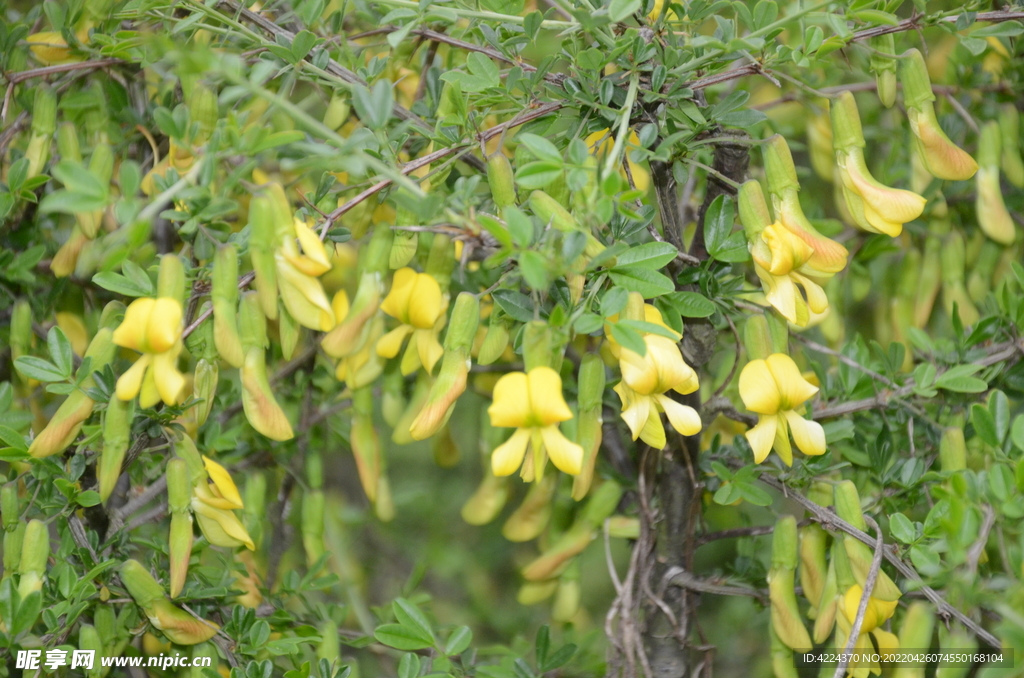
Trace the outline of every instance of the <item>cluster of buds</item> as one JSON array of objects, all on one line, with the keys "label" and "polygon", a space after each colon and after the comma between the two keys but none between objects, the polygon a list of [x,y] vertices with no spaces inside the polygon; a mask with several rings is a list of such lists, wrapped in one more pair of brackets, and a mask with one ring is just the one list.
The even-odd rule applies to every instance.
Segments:
[{"label": "cluster of buds", "polygon": [[218,626],[206,620],[195,617],[172,603],[167,597],[163,588],[143,565],[137,561],[129,559],[123,563],[119,572],[121,580],[134,601],[142,609],[152,626],[163,633],[171,642],[181,645],[193,645],[207,641],[217,633]]}]

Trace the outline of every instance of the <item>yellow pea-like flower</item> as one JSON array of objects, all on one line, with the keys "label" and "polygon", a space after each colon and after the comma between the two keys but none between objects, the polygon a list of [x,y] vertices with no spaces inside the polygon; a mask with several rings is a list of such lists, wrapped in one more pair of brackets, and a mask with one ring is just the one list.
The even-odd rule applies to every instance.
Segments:
[{"label": "yellow pea-like flower", "polygon": [[394,358],[399,352],[407,336],[411,337],[402,361],[402,373],[408,375],[417,370],[421,365],[430,373],[445,351],[437,338],[443,324],[447,301],[437,280],[427,273],[418,273],[410,268],[401,268],[395,274],[391,290],[380,305],[381,310],[401,323],[398,327],[384,335],[376,344],[376,353],[383,358]]},{"label": "yellow pea-like flower", "polygon": [[177,369],[177,360],[182,348],[181,340],[183,311],[181,303],[176,299],[168,297],[135,299],[127,308],[122,323],[113,333],[113,341],[116,345],[140,352],[142,356],[117,380],[116,393],[118,398],[127,401],[139,396],[142,408],[151,407],[161,400],[168,405],[177,405],[186,382],[184,375]]},{"label": "yellow pea-like flower", "polygon": [[[534,367],[529,373],[515,372],[504,375],[495,385],[493,402],[488,411],[493,426],[516,428],[512,437],[492,452],[492,468],[495,476],[507,476],[522,467],[521,475],[527,480],[542,477],[546,458],[550,457],[556,468],[570,475],[577,475],[582,467],[583,449],[562,434],[557,424],[574,418],[564,399],[560,375],[549,367]],[[534,454],[526,456],[528,446]]]},{"label": "yellow pea-like flower", "polygon": [[804,418],[796,411],[819,390],[802,376],[796,364],[788,355],[776,353],[763,360],[753,360],[746,365],[740,375],[739,386],[740,395],[746,407],[759,415],[758,424],[746,432],[745,436],[753,449],[755,460],[758,464],[766,459],[773,447],[788,467],[792,465],[791,433],[798,447],[804,454],[818,456],[826,451],[825,434],[821,424]]}]

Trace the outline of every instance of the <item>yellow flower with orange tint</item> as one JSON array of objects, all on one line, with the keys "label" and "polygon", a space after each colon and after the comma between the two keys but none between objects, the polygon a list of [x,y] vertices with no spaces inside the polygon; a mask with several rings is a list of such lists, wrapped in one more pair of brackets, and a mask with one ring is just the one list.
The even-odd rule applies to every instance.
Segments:
[{"label": "yellow flower with orange tint", "polygon": [[802,376],[795,362],[786,354],[776,353],[763,360],[753,360],[744,367],[739,380],[739,391],[746,408],[759,415],[759,423],[747,431],[745,435],[754,453],[755,462],[761,463],[774,448],[787,466],[792,466],[792,447],[790,441],[790,432],[800,450],[805,454],[815,456],[823,454],[826,450],[825,434],[821,424],[804,418],[796,411],[819,390]]},{"label": "yellow flower with orange tint", "polygon": [[401,323],[398,327],[384,335],[376,344],[377,354],[385,358],[394,358],[399,352],[407,336],[411,337],[401,363],[402,373],[407,375],[414,372],[422,365],[429,374],[443,354],[443,348],[438,339],[438,335],[443,325],[447,301],[438,282],[430,274],[417,272],[407,267],[395,272],[391,290],[380,305],[381,310]]},{"label": "yellow flower with orange tint", "polygon": [[168,405],[176,405],[187,380],[177,368],[177,360],[183,347],[181,343],[183,310],[181,304],[175,298],[138,298],[127,307],[122,324],[113,332],[113,342],[119,346],[137,351],[143,354],[117,381],[116,392],[118,398],[127,401],[139,396],[142,408],[151,407],[161,400]]},{"label": "yellow flower with orange tint", "polygon": [[[561,377],[550,367],[536,367],[527,373],[515,372],[502,376],[494,387],[492,404],[488,410],[492,426],[517,428],[511,438],[492,451],[492,468],[495,476],[507,476],[522,467],[521,475],[527,481],[541,477],[547,456],[560,471],[576,476],[582,468],[583,448],[567,438],[559,430],[558,423],[572,419],[573,415],[563,397]],[[534,454],[526,455],[528,446]]]},{"label": "yellow flower with orange tint", "polygon": [[234,510],[244,508],[240,494],[228,471],[222,466],[204,455],[202,458],[206,472],[211,482],[200,481],[195,484],[191,505],[198,521],[201,530],[211,544],[224,547],[233,548],[244,545],[250,550],[254,550],[255,546],[247,531]]}]

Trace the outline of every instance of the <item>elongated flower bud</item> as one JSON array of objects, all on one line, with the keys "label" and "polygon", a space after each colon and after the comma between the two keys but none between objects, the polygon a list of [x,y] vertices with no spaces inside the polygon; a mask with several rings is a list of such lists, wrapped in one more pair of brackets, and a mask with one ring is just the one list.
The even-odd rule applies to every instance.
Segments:
[{"label": "elongated flower bud", "polygon": [[3,579],[7,579],[17,572],[21,556],[27,524],[23,521],[19,521],[13,530],[4,532],[3,541],[3,566],[4,568]]},{"label": "elongated flower bud", "polygon": [[744,345],[746,349],[748,360],[762,360],[774,353],[771,336],[766,315],[751,315],[744,324]]},{"label": "elongated flower bud", "polygon": [[168,499],[168,509],[171,515],[169,538],[170,583],[169,587],[170,597],[175,598],[180,594],[186,579],[193,541],[192,516],[190,511],[192,490],[186,462],[180,458],[174,458],[168,462],[166,472]]},{"label": "elongated flower bud", "polygon": [[97,463],[97,477],[101,501],[105,502],[110,496],[121,474],[122,464],[130,443],[131,425],[134,413],[134,401],[123,401],[113,396],[108,403],[103,422],[103,447]]},{"label": "elongated flower bud", "polygon": [[479,322],[479,302],[475,295],[464,291],[457,297],[445,341],[445,352],[441,368],[421,411],[411,426],[410,433],[414,440],[422,440],[436,433],[449,419],[459,396],[464,392],[471,363],[469,355]]},{"label": "elongated flower bud", "polygon": [[924,59],[918,50],[912,49],[903,54],[900,67],[900,79],[903,85],[904,99],[916,148],[928,171],[937,178],[954,181],[970,179],[977,172],[978,165],[971,156],[954,144],[941,128],[936,117],[933,104],[935,99]]},{"label": "elongated flower bud", "polygon": [[546,474],[539,483],[533,483],[519,507],[509,516],[504,525],[502,531],[503,536],[510,541],[517,542],[530,541],[539,535],[547,525],[551,514],[551,502],[556,486],[556,474]]},{"label": "elongated flower bud", "polygon": [[13,532],[19,524],[19,520],[21,509],[18,494],[18,480],[13,480],[4,484],[0,489],[0,514],[2,514],[2,521],[3,527],[6,532]]},{"label": "elongated flower bud", "polygon": [[994,120],[983,125],[980,137],[978,159],[980,167],[976,176],[976,215],[979,225],[986,236],[1004,245],[1012,244],[1016,236],[1014,224],[1004,202],[999,181],[999,166],[1001,151],[1001,143],[1000,124]]},{"label": "elongated flower bud", "polygon": [[1014,103],[1007,103],[1000,106],[999,124],[1001,135],[1001,170],[1011,184],[1019,188],[1024,188],[1024,161],[1021,156],[1020,133],[1020,113]]},{"label": "elongated flower bud", "polygon": [[325,660],[333,666],[337,664],[341,658],[341,650],[340,646],[338,625],[332,620],[328,619],[321,623],[318,628],[320,635],[322,639],[317,649],[317,658]]},{"label": "elongated flower bud", "polygon": [[[74,441],[86,420],[91,416],[94,403],[83,391],[95,387],[95,382],[91,375],[82,381],[81,389],[71,392],[55,413],[45,428],[35,438],[29,448],[29,453],[36,458],[42,458],[61,453]],[[112,331],[107,328],[101,328],[91,342],[85,356],[90,359],[90,370],[94,372],[101,370],[113,360],[116,347],[112,339]]]},{"label": "elongated flower bud", "polygon": [[337,130],[346,122],[349,116],[351,107],[349,101],[349,96],[347,92],[342,89],[338,89],[333,93],[325,113],[323,121],[324,125],[330,129]]},{"label": "elongated flower bud", "polygon": [[313,567],[325,553],[324,536],[324,519],[325,501],[323,492],[319,490],[311,490],[302,497],[302,516],[301,531],[303,547],[306,555],[306,562],[308,567]]},{"label": "elongated flower bud", "polygon": [[865,144],[859,114],[855,100],[851,92],[843,91],[834,102],[831,109],[834,145],[847,208],[857,226],[870,232],[881,233],[895,237],[901,233],[903,224],[920,216],[926,203],[925,199],[912,192],[888,187],[875,180],[866,166],[863,151]]},{"label": "elongated flower bud", "polygon": [[935,300],[942,285],[941,260],[942,239],[937,236],[930,234],[926,238],[922,255],[914,306],[913,325],[920,330],[926,326],[931,315]]},{"label": "elongated flower bud", "polygon": [[44,83],[36,86],[32,115],[31,134],[25,156],[29,162],[26,178],[32,178],[41,174],[49,159],[50,149],[53,135],[56,128],[56,119],[57,99],[54,90]]},{"label": "elongated flower bud", "polygon": [[[95,626],[88,624],[81,624],[79,628],[77,649],[94,652],[96,655],[103,656],[106,649]],[[86,678],[98,678],[102,673],[102,668],[99,662],[94,662],[92,668],[86,668],[85,671]]]},{"label": "elongated flower bud", "polygon": [[809,611],[808,616],[814,618],[813,639],[816,644],[820,644],[826,641],[831,634],[835,624],[835,619],[838,606],[838,586],[834,558],[829,563],[822,589],[818,606],[813,614]]},{"label": "elongated flower bud", "polygon": [[943,304],[948,315],[952,317],[955,306],[958,311],[961,322],[966,326],[972,325],[979,319],[980,314],[970,298],[965,285],[965,257],[963,236],[955,230],[946,238],[940,255],[941,261]]},{"label": "elongated flower bud", "polygon": [[587,244],[584,252],[585,256],[592,257],[604,250],[605,246],[588,231],[582,227],[576,219],[554,198],[543,190],[535,190],[530,194],[529,203],[534,213],[543,223],[548,224],[555,229],[564,232],[570,232],[579,231],[584,232],[587,238]]},{"label": "elongated flower bud", "polygon": [[963,429],[957,426],[944,428],[941,436],[939,450],[940,466],[943,472],[956,472],[966,468],[967,450]]},{"label": "elongated flower bud", "polygon": [[360,479],[367,497],[371,502],[375,502],[383,470],[383,462],[380,441],[372,421],[373,399],[372,391],[368,386],[352,392],[353,410],[350,439]]},{"label": "elongated flower bud", "polygon": [[194,645],[208,640],[216,634],[218,627],[211,622],[196,618],[175,606],[167,599],[162,588],[148,571],[137,560],[127,560],[120,567],[120,578],[137,605],[141,607],[152,625],[163,633],[171,642],[183,645]]},{"label": "elongated flower bud", "polygon": [[576,441],[583,449],[584,455],[580,473],[574,478],[572,493],[573,498],[578,501],[582,500],[590,490],[598,454],[603,436],[603,394],[606,381],[605,366],[599,355],[593,353],[585,355],[581,363],[578,379],[578,414],[576,418]]},{"label": "elongated flower bud", "polygon": [[990,240],[985,240],[969,275],[967,281],[967,290],[971,299],[977,304],[981,303],[992,289],[995,272],[1005,248]]},{"label": "elongated flower bud", "polygon": [[27,524],[22,542],[18,570],[19,578],[18,593],[23,601],[31,593],[41,591],[46,571],[46,567],[50,552],[50,537],[47,525],[41,521],[33,519]]},{"label": "elongated flower bud", "polygon": [[508,325],[505,319],[498,312],[492,312],[490,318],[486,334],[477,357],[477,362],[482,365],[489,365],[497,361],[504,353],[508,346],[510,338]]},{"label": "elongated flower bud", "polygon": [[487,159],[487,175],[492,197],[499,211],[516,203],[516,194],[511,164],[506,156],[499,150]]},{"label": "elongated flower bud", "polygon": [[772,553],[772,567],[768,576],[772,628],[784,644],[793,649],[806,649],[812,647],[810,638],[801,618],[795,597],[794,580],[795,571],[798,558],[796,518],[789,515],[779,519],[773,532]]},{"label": "elongated flower bud", "polygon": [[[843,481],[836,485],[834,498],[837,515],[844,520],[862,531],[866,531],[867,526],[862,513],[859,495],[855,484],[851,481]],[[865,544],[853,538],[844,538],[843,542],[852,572],[858,584],[863,587],[867,577],[873,555],[871,549]],[[896,601],[901,595],[900,590],[884,571],[879,571],[874,590],[870,592],[871,597],[883,601]]]},{"label": "elongated flower bud", "polygon": [[272,320],[276,319],[278,303],[277,270],[274,255],[276,244],[274,219],[275,215],[275,205],[270,195],[264,192],[252,197],[249,207],[249,252],[255,274],[255,283],[261,307],[265,316]]},{"label": "elongated flower bud", "polygon": [[522,572],[523,578],[528,581],[542,581],[556,577],[566,569],[573,558],[582,552],[594,538],[595,532],[594,527],[587,522],[579,522],[560,536],[542,555],[527,565]]},{"label": "elongated flower bud", "polygon": [[214,327],[214,339],[218,354],[232,367],[241,367],[244,357],[237,322],[238,278],[238,267],[237,252],[233,245],[218,246],[213,265],[211,298],[213,305]]},{"label": "elongated flower bud", "polygon": [[[899,634],[899,643],[901,648],[930,648],[935,620],[935,616],[932,608],[928,603],[921,601],[912,602],[904,615]],[[924,678],[927,667],[922,663],[898,666],[892,674],[893,678]]]},{"label": "elongated flower bud", "polygon": [[179,305],[183,304],[186,284],[186,278],[183,263],[180,257],[174,254],[164,254],[160,259],[157,287],[157,296],[161,298],[168,298],[176,300]]},{"label": "elongated flower bud", "polygon": [[495,477],[489,464],[485,464],[484,477],[477,489],[461,508],[461,516],[467,524],[480,526],[487,524],[494,520],[504,507],[508,497],[508,477]]},{"label": "elongated flower bud", "polygon": [[800,579],[804,595],[811,604],[811,610],[815,612],[820,604],[828,569],[826,558],[827,546],[827,534],[820,525],[812,524],[799,529]]},{"label": "elongated flower bud", "polygon": [[875,74],[876,82],[876,88],[879,99],[885,108],[891,108],[895,102],[896,92],[896,82],[897,60],[889,55],[895,55],[895,44],[894,35],[890,33],[872,38],[869,42],[870,47],[877,51],[872,53],[870,60],[870,69]]}]

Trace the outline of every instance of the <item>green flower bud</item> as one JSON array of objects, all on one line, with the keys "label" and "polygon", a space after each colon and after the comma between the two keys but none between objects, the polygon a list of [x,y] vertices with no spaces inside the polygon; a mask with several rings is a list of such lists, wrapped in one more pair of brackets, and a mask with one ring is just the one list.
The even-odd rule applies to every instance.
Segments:
[{"label": "green flower bud", "polygon": [[765,359],[774,352],[770,333],[765,315],[751,315],[744,324],[744,345],[746,349],[748,361]]},{"label": "green flower bud", "polygon": [[[77,649],[91,651],[100,656],[106,655],[106,649],[95,626],[87,624],[81,624],[79,628]],[[92,669],[85,669],[86,678],[98,678],[102,673],[102,666],[100,662],[94,662]]]},{"label": "green flower bud", "polygon": [[1019,188],[1024,188],[1024,161],[1021,156],[1020,134],[1019,130],[1020,124],[1020,113],[1014,103],[1005,103],[1000,108],[999,124],[1002,138],[1001,166],[1003,173],[1011,184]]},{"label": "green flower bud", "polygon": [[879,99],[885,108],[891,108],[895,102],[896,92],[896,82],[897,60],[890,55],[895,55],[895,44],[894,35],[890,33],[872,38],[869,42],[869,46],[881,53],[872,53],[870,60],[870,68],[876,78],[876,87]]},{"label": "green flower bud", "polygon": [[185,301],[185,284],[186,280],[184,268],[181,258],[172,254],[168,254],[161,257],[158,277],[157,292],[157,297],[175,299],[182,305]]},{"label": "green flower bud", "polygon": [[787,141],[780,135],[776,134],[769,138],[761,147],[769,194],[780,195],[788,189],[799,190],[799,184],[793,159]]},{"label": "green flower bud", "polygon": [[302,521],[301,528],[302,540],[306,558],[307,566],[312,567],[325,554],[324,535],[324,520],[325,500],[323,492],[319,490],[312,490],[304,495],[302,502]]},{"label": "green flower bud", "polygon": [[18,493],[18,480],[13,480],[0,487],[0,514],[2,514],[2,520],[3,528],[8,532],[13,532],[18,526],[21,509]]},{"label": "green flower bud", "polygon": [[278,335],[282,353],[282,357],[286,360],[291,360],[301,337],[301,332],[302,328],[285,306],[282,306],[279,310],[278,323]]},{"label": "green flower bud", "polygon": [[590,497],[582,513],[580,520],[595,528],[600,528],[605,519],[612,515],[618,506],[623,494],[622,487],[613,480],[605,480]]},{"label": "green flower bud", "polygon": [[916,49],[910,49],[902,55],[900,63],[900,76],[903,86],[903,98],[907,107],[919,108],[926,103],[933,102],[936,98],[932,90],[926,63],[920,52]]},{"label": "green flower bud", "polygon": [[447,293],[456,262],[454,254],[454,247],[450,237],[442,234],[435,234],[433,239],[425,268],[425,272],[437,281],[443,293]]},{"label": "green flower bud", "polygon": [[[419,241],[419,233],[414,231],[401,230],[397,230],[393,240],[389,257],[389,268],[394,269],[398,269],[407,266],[417,252]],[[404,225],[410,225],[413,223],[410,219],[410,223]]]},{"label": "green flower bud", "polygon": [[525,363],[525,368],[527,372],[537,367],[545,366],[552,367],[552,343],[551,329],[545,321],[533,321],[525,325],[523,329],[522,349]]},{"label": "green flower bud", "polygon": [[239,324],[240,338],[243,348],[247,351],[252,348],[265,349],[268,345],[266,326],[266,317],[263,312],[258,293],[248,292],[242,295],[239,313]]},{"label": "green flower bud", "polygon": [[34,519],[27,523],[23,539],[18,568],[19,580],[18,593],[23,601],[31,593],[42,590],[43,581],[50,552],[50,537],[47,525],[41,521]]},{"label": "green flower bud", "polygon": [[579,521],[563,534],[539,557],[527,565],[522,572],[523,578],[528,581],[544,581],[558,576],[567,568],[574,557],[582,553],[593,539],[596,533],[593,525],[585,521]]},{"label": "green flower bud", "polygon": [[337,130],[344,125],[349,116],[351,108],[348,94],[344,89],[339,89],[334,91],[325,113],[323,123],[328,129]]},{"label": "green flower bud", "polygon": [[237,251],[233,245],[228,244],[218,247],[213,264],[211,297],[213,305],[214,329],[214,339],[218,354],[232,367],[240,367],[244,359],[237,320],[238,284],[238,260]]},{"label": "green flower bud", "polygon": [[491,313],[486,334],[478,355],[477,362],[482,365],[494,364],[503,354],[508,346],[510,336],[507,321],[496,310]]},{"label": "green flower bud", "polygon": [[940,465],[943,472],[956,472],[966,468],[967,450],[963,429],[957,426],[944,428],[941,436],[939,450]]},{"label": "green flower bud", "polygon": [[487,158],[487,175],[492,197],[499,211],[516,203],[516,194],[513,176],[513,169],[507,157],[500,150]]},{"label": "green flower bud", "polygon": [[201,401],[196,406],[196,421],[198,426],[202,426],[206,421],[213,407],[219,379],[219,368],[217,364],[201,357],[197,362],[194,375],[194,396]]},{"label": "green flower bud", "polygon": [[56,127],[57,97],[54,89],[46,83],[40,83],[35,86],[35,91],[31,122],[31,129],[33,134],[43,136],[50,136],[54,134]]},{"label": "green flower bud", "polygon": [[547,525],[551,514],[551,502],[556,486],[556,474],[545,474],[541,481],[530,485],[530,489],[520,505],[509,517],[503,526],[502,533],[507,540],[514,542],[522,542],[529,541],[537,537]]},{"label": "green flower bud", "polygon": [[103,422],[103,447],[97,463],[97,476],[101,501],[105,502],[110,496],[121,474],[124,457],[130,444],[131,432],[131,425],[134,415],[134,401],[123,401],[113,396],[108,403]]},{"label": "green flower bud", "polygon": [[985,235],[1003,245],[1011,245],[1016,237],[1015,226],[1004,202],[999,181],[999,166],[1002,142],[999,122],[991,121],[983,125],[979,144],[978,161],[979,167],[976,176],[976,214],[978,223]]},{"label": "green flower bud", "polygon": [[493,475],[490,464],[485,464],[484,477],[477,489],[461,508],[461,516],[467,524],[479,526],[487,524],[494,520],[503,508],[507,500],[509,491],[507,477],[497,477]]},{"label": "green flower bud", "polygon": [[759,237],[764,228],[771,225],[773,221],[760,184],[757,180],[748,180],[741,185],[738,194],[738,208],[740,219],[748,240],[753,240]]},{"label": "green flower bud", "polygon": [[66,160],[80,163],[82,160],[77,130],[73,122],[63,122],[57,129],[57,148],[62,160]]},{"label": "green flower bud", "polygon": [[169,543],[170,596],[174,598],[178,596],[183,588],[187,574],[193,543],[192,517],[190,512],[192,491],[187,463],[183,458],[175,458],[168,461],[166,473],[168,496],[168,506],[171,516]]}]

